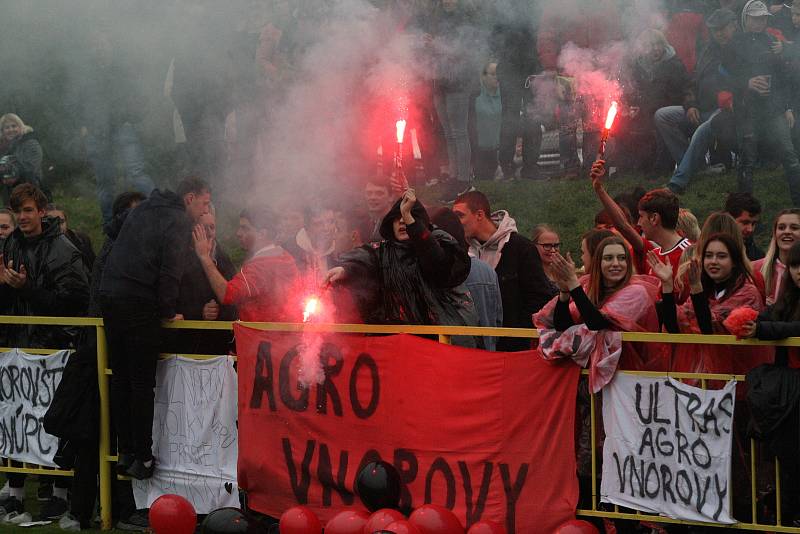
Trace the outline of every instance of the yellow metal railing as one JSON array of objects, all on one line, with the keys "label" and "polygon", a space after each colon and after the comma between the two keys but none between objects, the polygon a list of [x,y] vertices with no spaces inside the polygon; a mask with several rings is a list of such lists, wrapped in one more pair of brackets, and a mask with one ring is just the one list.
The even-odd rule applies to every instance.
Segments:
[{"label": "yellow metal railing", "polygon": [[[108,362],[107,346],[103,321],[98,318],[0,316],[0,324],[14,324],[93,327],[96,331],[98,380],[100,400],[99,472],[101,529],[111,529],[111,465],[117,458],[111,455],[110,426],[109,377],[111,373]],[[258,323],[240,322],[239,324],[269,331],[296,332],[306,331],[363,334],[395,334],[436,335],[441,343],[449,343],[452,336],[457,335],[532,338],[539,338],[537,329],[483,328],[475,327],[299,323]],[[779,341],[737,340],[734,336],[719,335],[642,333],[623,332],[622,341],[691,344],[774,346],[800,347],[800,338],[791,338]],[[709,524],[677,520],[650,514],[621,512],[615,505],[613,512],[598,508],[596,448],[596,405],[595,394],[591,394],[590,401],[592,462],[591,468],[592,484],[591,509],[577,509],[578,516],[626,519],[662,523],[709,526]],[[781,490],[779,464],[775,461],[777,525],[757,524],[756,519],[756,452],[755,443],[751,438],[750,447],[752,522],[729,525],[710,525],[747,530],[767,530],[773,532],[800,533],[800,528],[781,526]],[[703,388],[708,380],[745,380],[743,375],[722,374],[672,373],[619,371],[644,376],[670,376],[677,379],[700,379]],[[212,330],[231,331],[234,322],[177,321],[163,325],[169,329]],[[71,476],[73,471],[28,466],[13,467],[7,462],[0,465],[0,472],[11,472]],[[60,348],[22,349],[35,354],[52,353]],[[215,356],[187,354],[186,357],[202,359]]]}]

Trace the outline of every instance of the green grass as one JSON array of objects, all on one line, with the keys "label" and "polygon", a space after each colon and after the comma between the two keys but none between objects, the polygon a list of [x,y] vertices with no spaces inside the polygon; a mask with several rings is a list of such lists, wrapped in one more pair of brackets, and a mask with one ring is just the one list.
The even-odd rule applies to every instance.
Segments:
[{"label": "green grass", "polygon": [[[504,209],[516,220],[519,232],[528,237],[534,225],[546,223],[559,232],[564,251],[572,251],[573,257],[578,258],[580,250],[580,236],[592,227],[594,216],[602,207],[596,197],[588,177],[581,179],[556,179],[545,181],[489,181],[475,183],[476,188],[488,195],[493,210]],[[722,175],[703,175],[695,177],[687,193],[681,197],[681,206],[689,209],[694,213],[701,225],[708,215],[723,208],[727,193],[736,190],[736,175],[730,173]],[[781,170],[765,170],[756,174],[754,195],[761,201],[763,207],[762,222],[756,230],[756,241],[765,249],[769,242],[771,222],[777,212],[791,206],[787,186]],[[646,189],[661,187],[668,181],[668,177],[651,178],[627,175],[608,179],[607,186],[612,197],[640,185]],[[420,193],[427,205],[437,201],[441,191],[435,187]]]},{"label": "green grass", "polygon": [[[555,179],[544,181],[479,181],[474,185],[489,197],[493,209],[506,209],[516,221],[521,234],[528,236],[535,224],[546,223],[558,230],[565,250],[571,251],[574,257],[579,257],[580,236],[592,227],[594,216],[601,207],[595,196],[588,178],[578,179]],[[93,188],[83,184],[92,183],[87,179],[79,178],[68,187],[62,185],[54,190],[55,200],[63,205],[68,214],[70,227],[89,233],[97,252],[103,241],[100,214]],[[681,205],[693,212],[701,224],[710,213],[721,209],[728,193],[736,189],[735,174],[729,173],[722,175],[699,175],[694,178],[687,193],[681,197]],[[755,181],[755,195],[763,205],[762,222],[756,232],[756,241],[765,249],[769,242],[771,223],[776,213],[791,205],[783,172],[779,169],[758,171]],[[243,259],[234,235],[239,208],[231,212],[223,211],[218,214],[218,236],[223,246],[236,262]],[[660,187],[669,179],[663,176],[654,178],[626,175],[607,179],[608,189],[612,196],[640,185],[647,189]],[[418,191],[428,207],[439,203],[442,192],[440,185]]]}]

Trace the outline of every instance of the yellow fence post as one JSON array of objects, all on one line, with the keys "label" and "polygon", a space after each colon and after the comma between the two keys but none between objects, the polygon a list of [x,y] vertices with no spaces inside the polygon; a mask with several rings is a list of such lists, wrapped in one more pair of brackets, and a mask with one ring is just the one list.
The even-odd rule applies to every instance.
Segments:
[{"label": "yellow fence post", "polygon": [[97,325],[96,330],[97,361],[98,383],[100,402],[100,425],[99,448],[99,489],[101,529],[106,530],[112,529],[111,490],[112,479],[111,474],[111,466],[109,461],[110,451],[110,400],[108,378],[106,371],[108,367],[108,355],[105,331],[103,325]]}]

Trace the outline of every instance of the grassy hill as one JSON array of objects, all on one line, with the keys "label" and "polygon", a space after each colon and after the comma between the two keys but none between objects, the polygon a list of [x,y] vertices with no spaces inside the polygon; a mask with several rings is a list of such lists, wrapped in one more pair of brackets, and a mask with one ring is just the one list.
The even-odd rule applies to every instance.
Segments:
[{"label": "grassy hill", "polygon": [[[592,226],[595,213],[600,209],[588,178],[576,179],[553,179],[545,181],[493,181],[475,182],[475,186],[489,197],[493,209],[506,209],[515,218],[520,232],[527,236],[535,224],[546,223],[554,227],[560,234],[564,249],[576,254],[579,250],[579,236]],[[70,226],[86,232],[91,236],[96,249],[100,248],[102,237],[99,209],[92,189],[85,186],[60,187],[55,190],[56,201],[62,204],[70,216]],[[681,199],[681,206],[691,209],[701,223],[709,213],[721,209],[728,193],[736,188],[735,174],[730,173],[721,175],[702,175],[695,178],[688,191]],[[757,230],[757,240],[764,248],[768,244],[772,219],[778,211],[790,206],[787,186],[781,169],[758,171],[755,182],[755,194],[763,204],[762,224]],[[647,189],[660,187],[668,180],[664,177],[652,178],[628,175],[613,177],[606,182],[612,196],[640,185]],[[219,236],[228,251],[238,250],[234,236],[237,213],[221,213],[219,219]],[[419,195],[428,206],[439,204],[442,196],[441,185],[420,190]],[[241,254],[233,256],[241,258]]]}]

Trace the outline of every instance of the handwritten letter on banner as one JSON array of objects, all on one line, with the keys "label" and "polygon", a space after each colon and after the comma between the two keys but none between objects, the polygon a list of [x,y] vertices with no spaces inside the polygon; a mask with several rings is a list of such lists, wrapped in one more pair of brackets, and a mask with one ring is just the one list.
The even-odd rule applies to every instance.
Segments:
[{"label": "handwritten letter on banner", "polygon": [[612,382],[603,390],[603,417],[606,436],[603,453],[603,466],[601,490],[602,501],[678,519],[730,524],[736,522],[729,513],[732,430],[735,392],[735,382],[731,381],[721,390],[704,390],[667,378],[646,378],[618,373]]},{"label": "handwritten letter on banner", "polygon": [[218,508],[239,505],[236,477],[238,438],[236,425],[237,409],[237,379],[232,360],[224,356],[211,360],[200,361],[177,357],[159,361],[156,381],[153,432],[153,452],[156,459],[156,469],[152,478],[144,481],[132,481],[137,508],[148,508],[153,501],[163,494],[178,494],[188,499],[199,514],[208,513]]},{"label": "handwritten letter on banner", "polygon": [[55,467],[53,459],[58,446],[57,438],[45,432],[41,423],[42,419],[49,408],[69,357],[69,351],[59,351],[49,355],[31,355],[16,349],[8,352],[0,353],[0,457],[46,466]]}]

